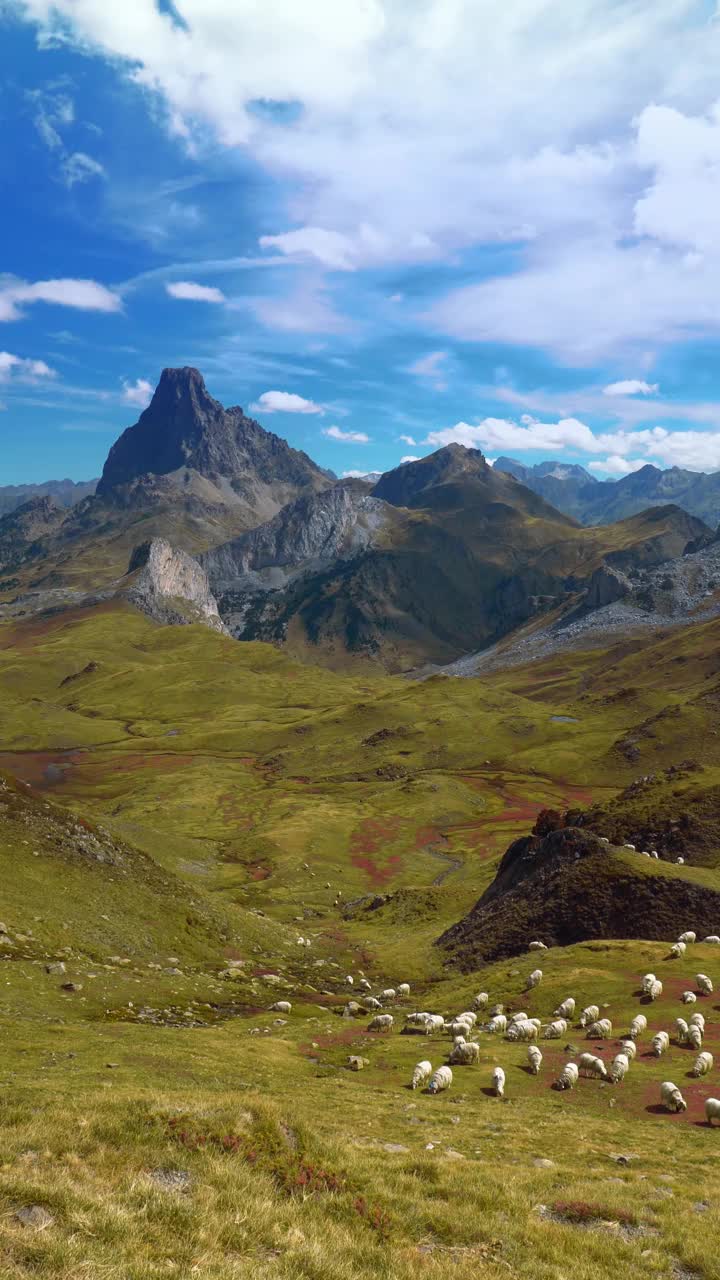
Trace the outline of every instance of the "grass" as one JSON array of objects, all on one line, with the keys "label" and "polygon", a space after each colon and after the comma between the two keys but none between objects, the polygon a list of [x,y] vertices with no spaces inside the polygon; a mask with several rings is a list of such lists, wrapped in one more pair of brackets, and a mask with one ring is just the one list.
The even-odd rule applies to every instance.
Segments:
[{"label": "grass", "polygon": [[[632,644],[467,681],[434,679],[421,684],[320,672],[263,645],[238,645],[195,626],[162,630],[129,610],[114,606],[0,630],[2,771],[30,782],[0,790],[1,917],[10,938],[0,949],[0,1274],[19,1280],[145,1280],[160,1276],[257,1277],[303,1280],[468,1276],[601,1279],[638,1265],[661,1280],[720,1277],[718,1138],[703,1122],[703,1097],[720,1091],[714,1077],[688,1078],[694,1054],[675,1045],[660,1060],[647,1056],[652,1034],[684,1011],[679,995],[701,970],[720,980],[720,949],[698,944],[682,961],[669,961],[666,943],[600,940],[542,953],[543,983],[528,996],[522,988],[538,957],[524,954],[463,975],[447,968],[434,940],[476,902],[510,840],[529,830],[540,808],[596,807],[596,820],[631,837],[654,821],[671,824],[685,807],[697,815],[696,854],[684,868],[617,853],[623,871],[717,887],[712,835],[720,765],[715,726],[718,626],[691,627],[642,651]],[[561,1042],[540,1042],[546,1060],[538,1078],[525,1072],[525,1048],[482,1035],[480,1066],[456,1069],[453,1089],[435,1099],[406,1088],[416,1060],[444,1061],[450,1041],[397,1034],[407,1010],[427,1007],[450,1015],[483,989],[508,1006],[547,1018],[566,995],[602,1005],[619,1035],[642,1006],[650,1024],[624,1086],[585,1080],[565,1095],[550,1087],[563,1063],[587,1047],[577,1026]],[[406,980],[413,986],[389,1037],[367,1033],[368,1019],[341,1016],[363,970],[377,989]],[[659,1083],[676,1081],[690,1105],[680,1117],[658,1113]],[[645,1007],[634,992],[649,969],[665,983],[662,999]],[[698,1001],[708,1020],[706,1043],[720,1063],[716,999]],[[22,1227],[14,1214],[37,1203],[54,1219],[45,1229]],[[488,1096],[493,1066],[507,1071],[507,1102]],[[700,756],[695,772],[667,773],[690,756]],[[288,1018],[269,1011],[279,997],[293,1001]],[[369,1060],[360,1073],[346,1069],[350,1053]],[[614,1040],[592,1045],[608,1059],[618,1048]],[[638,742],[639,760],[617,743]],[[633,790],[639,773],[656,779]]]}]

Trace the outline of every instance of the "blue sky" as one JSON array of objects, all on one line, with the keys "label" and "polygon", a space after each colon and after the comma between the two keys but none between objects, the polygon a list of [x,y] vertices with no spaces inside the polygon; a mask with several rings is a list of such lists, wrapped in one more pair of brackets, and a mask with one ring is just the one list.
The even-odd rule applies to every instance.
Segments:
[{"label": "blue sky", "polygon": [[267,426],[339,473],[387,468],[452,440],[533,462],[552,456],[580,462],[600,477],[622,475],[646,463],[720,470],[720,19],[710,0],[480,0],[126,0],[0,0],[3,256],[0,273],[0,484],[98,474],[112,440],[138,417],[164,365],[196,364],[219,400],[248,407]]}]

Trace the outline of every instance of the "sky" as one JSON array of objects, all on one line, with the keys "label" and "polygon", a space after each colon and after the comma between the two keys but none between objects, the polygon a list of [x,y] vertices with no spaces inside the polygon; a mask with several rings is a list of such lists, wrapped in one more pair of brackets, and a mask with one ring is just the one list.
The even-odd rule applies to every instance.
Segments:
[{"label": "sky", "polygon": [[720,471],[720,5],[711,0],[332,0],[0,0],[0,103],[2,211],[0,278],[0,484],[97,476],[113,439],[146,407],[163,366],[196,365],[216,398],[244,409],[338,475],[386,469],[454,441],[532,463],[552,457],[581,463],[599,478],[617,478],[647,464]]}]

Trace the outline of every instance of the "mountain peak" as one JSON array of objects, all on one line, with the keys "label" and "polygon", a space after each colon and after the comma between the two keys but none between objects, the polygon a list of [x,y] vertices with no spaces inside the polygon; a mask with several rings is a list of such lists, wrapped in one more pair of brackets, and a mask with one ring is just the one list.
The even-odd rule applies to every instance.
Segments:
[{"label": "mountain peak", "polygon": [[479,475],[485,475],[491,471],[481,451],[452,443],[414,462],[405,463],[383,475],[372,491],[374,497],[381,498],[394,505],[407,506],[419,501],[420,495],[441,485]]}]

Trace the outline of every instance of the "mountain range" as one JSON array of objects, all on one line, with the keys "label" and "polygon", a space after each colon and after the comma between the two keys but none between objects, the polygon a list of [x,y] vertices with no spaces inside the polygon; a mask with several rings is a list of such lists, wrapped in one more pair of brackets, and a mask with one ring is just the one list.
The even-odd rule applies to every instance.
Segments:
[{"label": "mountain range", "polygon": [[[340,667],[349,662],[376,665],[392,671],[446,664],[488,647],[520,628],[606,605],[614,574],[647,570],[712,541],[712,528],[675,502],[641,499],[646,469],[613,486],[596,481],[581,468],[553,462],[531,469],[502,458],[491,467],[480,451],[453,444],[378,477],[340,481],[236,407],[225,408],[209,394],[197,369],[164,369],[149,406],[111,448],[95,493],[66,509],[48,496],[35,496],[0,519],[0,615],[55,610],[120,593],[159,620],[223,624],[237,639],[270,641],[301,657]],[[583,494],[619,493],[618,510],[635,494],[632,513],[611,521],[582,521],[568,509]]]}]

